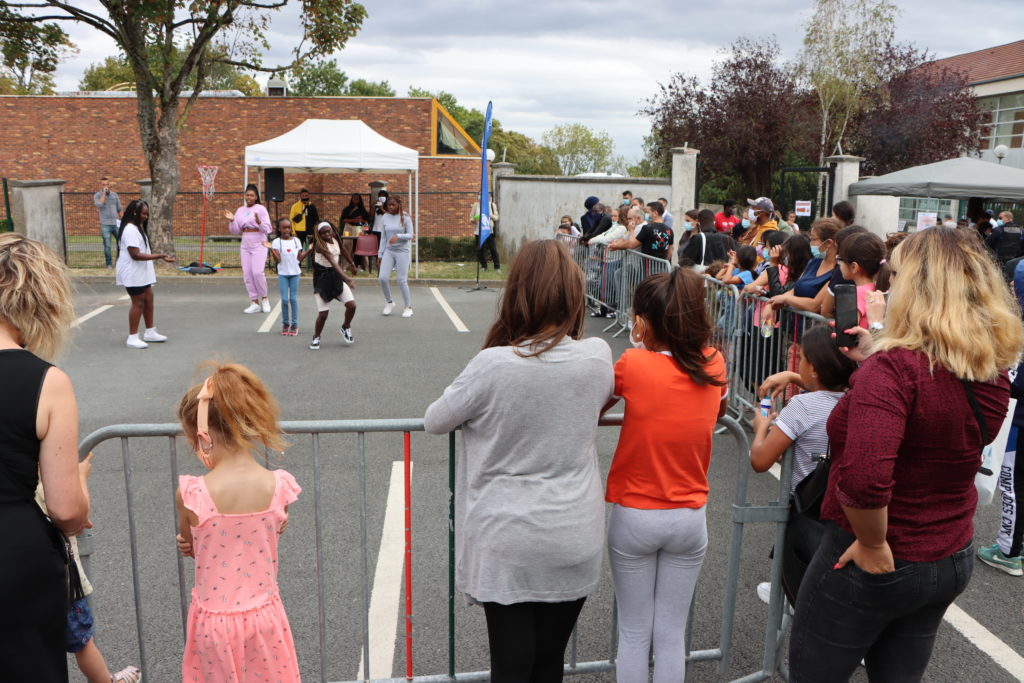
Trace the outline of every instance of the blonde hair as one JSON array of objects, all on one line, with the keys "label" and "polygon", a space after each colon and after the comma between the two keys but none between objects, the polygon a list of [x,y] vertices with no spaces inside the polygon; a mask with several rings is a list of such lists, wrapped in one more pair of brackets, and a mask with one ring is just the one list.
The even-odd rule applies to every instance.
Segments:
[{"label": "blonde hair", "polygon": [[[209,405],[209,426],[216,445],[230,450],[263,446],[271,450],[280,451],[286,447],[278,423],[280,408],[267,387],[252,371],[240,364],[207,362],[199,367],[212,367],[210,382],[213,395]],[[178,403],[177,416],[192,447],[197,448],[197,426],[198,396],[203,386],[202,382],[191,387]]]},{"label": "blonde hair", "polygon": [[881,350],[903,348],[926,353],[933,364],[938,363],[959,378],[970,381],[991,381],[999,372],[1015,365],[1024,343],[1020,309],[1010,292],[997,266],[983,245],[963,232],[952,228],[935,227],[912,234],[896,248],[891,258],[891,266],[894,277],[885,316],[885,327],[876,345]]},{"label": "blonde hair", "polygon": [[19,332],[21,346],[45,360],[52,360],[61,353],[67,341],[75,318],[67,269],[56,254],[43,244],[19,234],[9,233],[0,235],[0,319]]}]

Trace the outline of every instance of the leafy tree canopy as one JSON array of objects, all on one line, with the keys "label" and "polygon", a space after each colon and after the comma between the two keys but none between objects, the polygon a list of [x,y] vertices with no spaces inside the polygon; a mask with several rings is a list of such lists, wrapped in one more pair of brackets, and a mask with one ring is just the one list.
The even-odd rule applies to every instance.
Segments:
[{"label": "leafy tree canopy", "polygon": [[[51,94],[54,90],[53,76],[60,61],[78,51],[59,24],[48,22],[17,22],[9,25],[11,29],[0,33],[0,94]],[[0,7],[0,24],[17,16],[4,2]]]}]

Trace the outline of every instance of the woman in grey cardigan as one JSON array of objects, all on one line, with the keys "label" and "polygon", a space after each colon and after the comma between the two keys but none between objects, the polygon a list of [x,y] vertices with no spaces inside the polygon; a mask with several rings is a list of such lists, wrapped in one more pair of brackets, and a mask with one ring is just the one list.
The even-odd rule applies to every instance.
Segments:
[{"label": "woman in grey cardigan", "polygon": [[[564,247],[552,240],[528,243],[520,250],[510,270],[499,314],[488,334],[483,348],[425,413],[426,431],[442,435],[462,425],[462,454],[457,463],[456,507],[457,587],[471,602],[483,605],[488,627],[492,682],[561,680],[565,648],[585,599],[598,585],[603,552],[604,504],[594,439],[601,408],[609,401],[614,383],[610,347],[599,338],[583,339],[585,304],[583,274]],[[575,406],[571,415],[564,413],[565,405]]]}]

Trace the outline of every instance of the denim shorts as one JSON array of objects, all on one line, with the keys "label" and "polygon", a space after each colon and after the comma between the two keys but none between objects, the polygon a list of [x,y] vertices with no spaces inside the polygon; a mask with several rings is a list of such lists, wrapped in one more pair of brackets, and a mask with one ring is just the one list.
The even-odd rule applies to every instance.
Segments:
[{"label": "denim shorts", "polygon": [[94,636],[94,619],[86,598],[76,600],[70,605],[67,615],[67,624],[65,638],[65,648],[68,653],[76,653],[82,650]]}]

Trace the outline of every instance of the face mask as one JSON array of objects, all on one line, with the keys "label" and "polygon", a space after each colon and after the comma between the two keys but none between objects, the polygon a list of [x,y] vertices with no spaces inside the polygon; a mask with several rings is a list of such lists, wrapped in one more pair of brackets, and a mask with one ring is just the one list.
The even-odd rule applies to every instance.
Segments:
[{"label": "face mask", "polygon": [[645,213],[645,220],[649,222],[651,217],[649,213]]},{"label": "face mask", "polygon": [[998,219],[995,222],[995,227],[1002,227],[1004,224],[1002,220]]},{"label": "face mask", "polygon": [[751,221],[754,221],[756,217],[753,209],[749,209],[747,213],[747,219]]},{"label": "face mask", "polygon": [[629,205],[631,200],[627,199],[623,199],[622,201],[622,205]]},{"label": "face mask", "polygon": [[743,219],[741,223],[744,229],[749,228],[750,224],[750,221],[746,219]]},{"label": "face mask", "polygon": [[821,258],[822,254],[820,248],[816,245],[810,245],[811,252],[813,258]]}]

